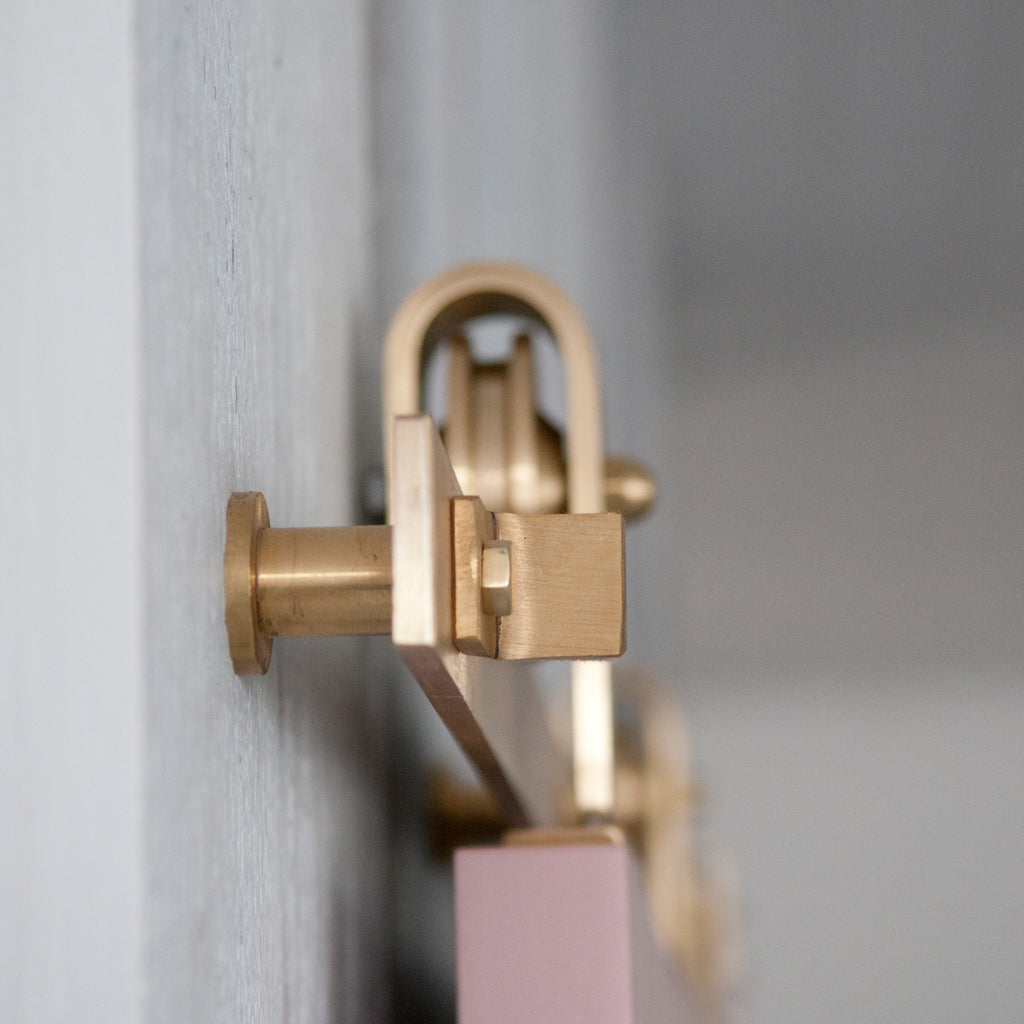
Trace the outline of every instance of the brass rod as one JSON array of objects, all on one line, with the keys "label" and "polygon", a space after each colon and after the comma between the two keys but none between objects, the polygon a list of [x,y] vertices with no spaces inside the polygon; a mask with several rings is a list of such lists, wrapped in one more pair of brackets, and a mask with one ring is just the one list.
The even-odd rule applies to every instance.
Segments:
[{"label": "brass rod", "polygon": [[391,561],[391,529],[388,525],[334,528],[270,528],[261,530],[257,560],[256,592],[260,630],[270,637],[379,635],[391,633],[392,582]]}]

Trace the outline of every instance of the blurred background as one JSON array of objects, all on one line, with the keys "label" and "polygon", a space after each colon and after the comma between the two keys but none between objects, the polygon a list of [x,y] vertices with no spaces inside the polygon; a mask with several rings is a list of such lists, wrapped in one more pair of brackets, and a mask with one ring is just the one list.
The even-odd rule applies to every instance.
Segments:
[{"label": "blurred background", "polygon": [[[1013,1020],[1024,1010],[1024,187],[1024,8],[1011,4],[647,3],[399,4],[377,9],[371,78],[375,120],[377,278],[383,318],[422,277],[466,258],[514,259],[552,275],[582,307],[602,356],[607,449],[646,460],[660,481],[655,513],[628,532],[629,663],[653,669],[671,684],[689,715],[707,845],[726,849],[740,881],[745,958],[735,1017],[752,1023]],[[365,357],[367,381],[376,373],[375,330]]]}]

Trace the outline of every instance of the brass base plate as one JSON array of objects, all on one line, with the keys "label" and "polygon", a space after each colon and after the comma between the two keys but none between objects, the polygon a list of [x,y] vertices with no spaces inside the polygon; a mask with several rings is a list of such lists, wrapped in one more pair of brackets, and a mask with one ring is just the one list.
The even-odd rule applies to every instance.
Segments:
[{"label": "brass base plate", "polygon": [[261,492],[235,492],[229,499],[226,516],[226,536],[224,556],[225,618],[232,664],[237,675],[265,674],[270,666],[273,639],[260,630],[256,589],[259,538],[262,530],[269,527],[269,514]]}]

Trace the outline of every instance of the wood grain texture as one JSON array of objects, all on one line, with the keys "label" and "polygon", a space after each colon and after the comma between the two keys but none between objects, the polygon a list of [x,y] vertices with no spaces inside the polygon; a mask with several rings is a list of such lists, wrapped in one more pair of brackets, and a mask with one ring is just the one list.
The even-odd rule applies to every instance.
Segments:
[{"label": "wood grain texture", "polygon": [[368,116],[363,89],[367,33],[361,4],[260,0],[250,5],[147,3],[138,6],[145,453],[146,845],[146,945],[143,953],[149,1021],[380,1021],[386,1014],[385,764],[388,747],[381,673],[363,672],[360,641],[277,641],[269,675],[243,683],[227,662],[219,568],[225,500],[232,490],[264,490],[276,526],[353,523],[351,425],[359,411],[349,374],[357,326],[367,315]]}]

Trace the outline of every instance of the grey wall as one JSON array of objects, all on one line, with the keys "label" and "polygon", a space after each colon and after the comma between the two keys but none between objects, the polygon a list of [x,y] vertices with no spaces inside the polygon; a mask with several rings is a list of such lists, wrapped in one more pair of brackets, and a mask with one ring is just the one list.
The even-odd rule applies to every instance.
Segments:
[{"label": "grey wall", "polygon": [[146,477],[146,753],[147,977],[149,1017],[154,1020],[381,1020],[387,1008],[388,944],[385,693],[380,676],[362,673],[357,643],[277,645],[268,677],[239,681],[227,660],[222,627],[221,561],[224,501],[232,490],[261,489],[277,525],[329,525],[355,522],[353,349],[367,310],[369,187],[365,51],[367,31],[360,4],[264,3],[252,6],[143,4],[139,11],[143,341]]},{"label": "grey wall", "polygon": [[353,421],[359,416],[351,357],[366,318],[369,268],[369,117],[365,91],[367,31],[362,4],[271,3],[181,3],[17,5],[0,57],[4,121],[3,350],[12,372],[4,375],[4,518],[13,565],[5,559],[4,636],[13,657],[3,681],[0,909],[0,1018],[12,1021],[372,1021],[387,1019],[389,956],[386,676],[363,672],[357,643],[278,645],[268,677],[242,681],[231,672],[224,635],[221,569],[225,502],[232,489],[263,489],[277,525],[354,522]]}]

